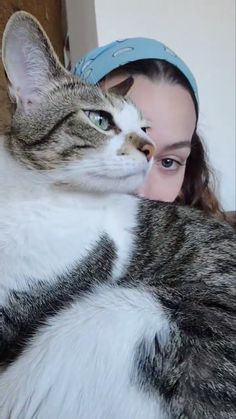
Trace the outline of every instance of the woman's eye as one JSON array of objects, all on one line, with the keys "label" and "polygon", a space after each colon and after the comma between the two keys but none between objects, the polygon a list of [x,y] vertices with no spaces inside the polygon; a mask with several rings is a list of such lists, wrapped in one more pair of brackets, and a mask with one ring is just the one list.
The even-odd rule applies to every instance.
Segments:
[{"label": "woman's eye", "polygon": [[169,158],[168,158],[161,159],[161,165],[164,169],[175,170],[180,166],[182,166],[182,164],[176,160]]},{"label": "woman's eye", "polygon": [[110,114],[104,111],[84,111],[87,116],[93,124],[99,128],[104,131],[107,131],[113,128],[114,126],[114,124],[112,122],[112,118]]}]

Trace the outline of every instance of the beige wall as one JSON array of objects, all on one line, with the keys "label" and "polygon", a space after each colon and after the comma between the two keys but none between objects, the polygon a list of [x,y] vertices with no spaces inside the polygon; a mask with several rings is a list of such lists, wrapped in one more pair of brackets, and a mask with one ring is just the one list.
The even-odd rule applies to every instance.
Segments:
[{"label": "beige wall", "polygon": [[97,36],[97,32],[94,0],[65,0],[66,6],[67,18],[70,47],[71,61],[72,67],[74,66],[78,58],[85,54],[89,50],[94,48],[98,45]]}]

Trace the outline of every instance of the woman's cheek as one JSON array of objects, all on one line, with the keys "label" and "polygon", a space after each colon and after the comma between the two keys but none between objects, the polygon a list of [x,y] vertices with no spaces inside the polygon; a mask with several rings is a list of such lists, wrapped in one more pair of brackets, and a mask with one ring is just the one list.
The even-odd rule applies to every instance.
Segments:
[{"label": "woman's cheek", "polygon": [[181,167],[176,171],[169,171],[154,165],[151,170],[148,177],[145,182],[143,186],[138,190],[137,194],[148,199],[161,201],[168,202],[173,202],[178,196],[182,186],[185,172],[185,167]]}]

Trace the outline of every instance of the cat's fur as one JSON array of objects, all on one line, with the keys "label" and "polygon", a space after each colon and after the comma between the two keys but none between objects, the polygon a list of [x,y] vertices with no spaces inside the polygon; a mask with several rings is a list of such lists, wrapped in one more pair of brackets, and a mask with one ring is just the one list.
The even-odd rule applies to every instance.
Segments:
[{"label": "cat's fur", "polygon": [[[26,13],[18,12],[9,20],[3,39],[3,60],[17,106],[10,134],[2,138],[0,154],[0,293],[1,315],[0,358],[0,419],[155,419],[200,418],[225,419],[236,418],[236,293],[235,238],[232,228],[205,216],[201,212],[174,205],[142,200],[130,195],[143,180],[150,166],[143,149],[151,145],[142,128],[146,124],[132,104],[114,95],[104,95],[98,88],[85,85],[64,70],[53,53],[50,43],[36,21]],[[104,131],[93,124],[82,110],[101,110],[110,114],[112,130]]]}]

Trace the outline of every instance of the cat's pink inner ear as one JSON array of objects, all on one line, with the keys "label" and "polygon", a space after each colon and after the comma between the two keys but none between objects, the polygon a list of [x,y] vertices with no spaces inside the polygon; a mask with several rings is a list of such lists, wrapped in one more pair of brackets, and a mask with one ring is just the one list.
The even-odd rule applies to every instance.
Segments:
[{"label": "cat's pink inner ear", "polygon": [[54,77],[54,75],[61,76],[65,71],[60,64],[46,35],[35,19],[31,17],[23,12],[18,12],[11,17],[7,24],[3,37],[3,62],[7,76],[9,80],[10,84],[9,90],[11,95],[15,98],[17,105],[22,106],[26,112],[30,112],[39,102],[47,91],[48,85]]},{"label": "cat's pink inner ear", "polygon": [[10,84],[9,87],[10,94],[14,99],[16,101],[17,105],[23,107],[24,111],[28,113],[38,104],[43,93],[49,81],[48,76],[48,63],[44,60],[46,59],[40,60],[40,54],[33,50],[33,47],[21,48],[18,42],[14,38],[9,40],[5,56],[5,67],[8,79]]},{"label": "cat's pink inner ear", "polygon": [[24,111],[26,113],[31,113],[38,104],[40,101],[40,96],[35,93],[31,92],[25,86],[17,84],[14,86],[10,81],[9,86],[9,92],[16,102],[17,106],[21,107]]}]

